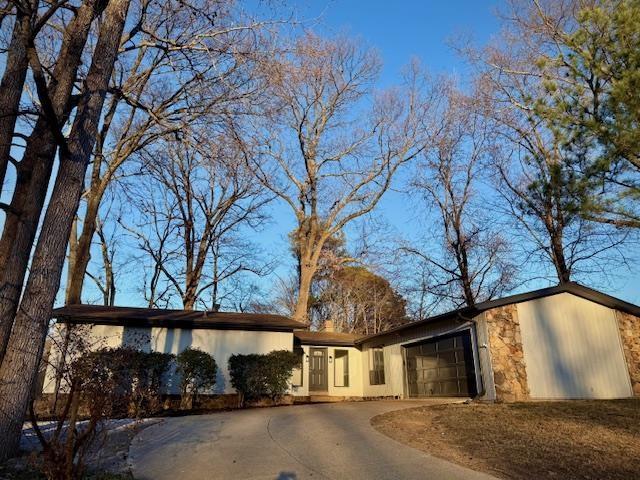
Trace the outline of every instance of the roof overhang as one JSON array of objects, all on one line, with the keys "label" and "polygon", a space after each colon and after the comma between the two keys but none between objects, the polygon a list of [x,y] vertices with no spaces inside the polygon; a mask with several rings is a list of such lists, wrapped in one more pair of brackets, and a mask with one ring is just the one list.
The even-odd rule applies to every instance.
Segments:
[{"label": "roof overhang", "polygon": [[330,346],[355,347],[355,341],[360,337],[359,335],[334,332],[317,332],[305,330],[306,331],[294,331],[294,337],[296,344],[300,345],[319,346]]},{"label": "roof overhang", "polygon": [[280,315],[248,313],[214,312],[138,308],[130,307],[108,307],[88,305],[69,305],[54,310],[51,316],[61,323],[121,326],[146,328],[151,327],[193,329],[212,329],[266,331],[292,331],[306,326],[302,323]]}]

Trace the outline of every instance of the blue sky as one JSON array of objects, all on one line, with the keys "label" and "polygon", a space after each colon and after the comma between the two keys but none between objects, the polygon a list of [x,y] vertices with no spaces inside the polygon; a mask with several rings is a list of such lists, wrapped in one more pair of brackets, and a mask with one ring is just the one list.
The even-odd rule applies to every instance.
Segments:
[{"label": "blue sky", "polygon": [[465,70],[464,64],[446,42],[460,34],[471,34],[476,41],[485,42],[498,28],[498,22],[494,14],[499,3],[490,1],[455,0],[441,1],[428,0],[391,2],[378,0],[372,1],[337,0],[328,2],[318,0],[303,3],[306,7],[301,7],[301,13],[308,12],[310,18],[320,14],[320,24],[314,29],[328,34],[345,32],[360,37],[380,51],[385,62],[382,83],[393,83],[397,78],[397,74],[413,55],[419,57],[432,72],[444,72],[463,75]]},{"label": "blue sky", "polygon": [[[418,57],[426,68],[433,74],[444,73],[454,75],[464,84],[467,69],[465,63],[451,47],[451,43],[461,36],[468,38],[479,44],[487,42],[500,29],[496,11],[501,8],[501,2],[461,0],[435,1],[431,0],[390,2],[378,0],[372,1],[339,0],[331,1],[314,0],[297,4],[299,18],[312,19],[318,17],[311,30],[328,35],[343,33],[362,38],[366,43],[380,51],[385,66],[380,81],[382,87],[397,83],[400,70],[413,57]],[[408,203],[407,195],[400,191],[408,173],[396,180],[396,191],[389,192],[379,205],[376,214],[382,217],[391,229],[390,234],[408,237],[415,235],[421,216],[423,221],[429,215],[415,209],[415,205]],[[285,234],[293,228],[291,213],[282,205],[277,204],[272,207],[273,222],[261,236],[266,250],[273,252],[285,261],[276,273],[282,276],[287,275],[288,242]],[[606,279],[594,276],[588,283],[609,293],[635,303],[640,303],[640,279],[634,271],[622,270],[617,276]],[[547,280],[537,280],[522,286],[518,291],[539,288],[549,285]]]}]

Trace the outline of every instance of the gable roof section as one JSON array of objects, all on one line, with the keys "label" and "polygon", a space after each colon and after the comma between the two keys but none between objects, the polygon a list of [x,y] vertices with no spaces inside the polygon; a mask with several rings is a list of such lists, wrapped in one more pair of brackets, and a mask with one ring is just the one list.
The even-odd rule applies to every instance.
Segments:
[{"label": "gable roof section", "polygon": [[640,306],[635,305],[574,282],[558,285],[559,286],[550,287],[479,303],[472,307],[464,307],[422,320],[402,325],[380,333],[360,338],[354,343],[361,344],[369,340],[383,336],[390,333],[395,333],[421,325],[457,317],[467,317],[474,316],[491,309],[519,303],[564,293],[569,293],[607,307],[631,314],[640,317]]},{"label": "gable roof section", "polygon": [[302,345],[334,346],[355,346],[355,341],[363,336],[349,333],[317,331],[306,331],[294,331],[294,339]]},{"label": "gable roof section", "polygon": [[301,328],[306,328],[305,324],[280,315],[248,313],[213,312],[126,307],[112,307],[96,305],[78,305],[66,305],[53,310],[52,317],[63,323],[113,325],[117,326],[150,327],[161,327],[195,329],[224,329],[278,331],[290,331]]}]

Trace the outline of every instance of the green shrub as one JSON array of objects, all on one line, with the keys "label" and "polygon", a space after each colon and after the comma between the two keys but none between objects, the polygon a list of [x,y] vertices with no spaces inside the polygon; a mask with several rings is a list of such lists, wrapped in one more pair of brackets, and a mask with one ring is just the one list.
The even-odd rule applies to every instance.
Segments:
[{"label": "green shrub", "polygon": [[236,389],[240,397],[240,404],[243,405],[245,400],[251,400],[266,396],[274,400],[284,394],[287,390],[292,372],[298,362],[298,356],[290,351],[285,350],[273,351],[268,354],[251,354],[247,355],[239,354],[232,355],[229,360],[229,371],[232,386]]},{"label": "green shrub", "polygon": [[104,414],[112,416],[131,415],[138,416],[156,413],[160,407],[160,398],[163,392],[163,377],[175,355],[169,353],[151,352],[144,352],[127,347],[104,348],[86,353],[73,363],[71,373],[77,383],[81,384],[90,408],[95,399],[94,395],[103,396],[105,385],[109,386],[108,390],[111,394],[110,410]]},{"label": "green shrub", "polygon": [[199,393],[206,389],[211,388],[215,384],[217,371],[217,365],[212,355],[195,348],[187,348],[178,355],[176,359],[178,367],[177,371],[181,376],[181,392],[183,405],[188,401],[195,403]]},{"label": "green shrub", "polygon": [[160,399],[164,385],[162,379],[175,355],[157,352],[145,352],[127,347],[105,348],[86,353],[76,361],[72,368],[74,377],[82,380],[84,390],[89,396],[104,394],[104,385],[108,385],[112,400],[109,415],[123,415],[130,414],[137,416],[156,413],[160,406]]}]

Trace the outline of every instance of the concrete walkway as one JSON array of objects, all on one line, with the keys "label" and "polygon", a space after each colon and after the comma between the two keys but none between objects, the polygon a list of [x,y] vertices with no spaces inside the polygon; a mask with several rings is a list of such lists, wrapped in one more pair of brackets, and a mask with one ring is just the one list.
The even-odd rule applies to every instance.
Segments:
[{"label": "concrete walkway", "polygon": [[493,478],[431,456],[401,444],[375,431],[369,424],[370,417],[389,411],[442,402],[408,401],[377,401],[370,402],[319,404],[225,412],[208,415],[170,418],[148,428],[135,437],[130,447],[129,458],[135,478],[140,480],[253,479],[288,480],[315,479],[487,479]]}]

